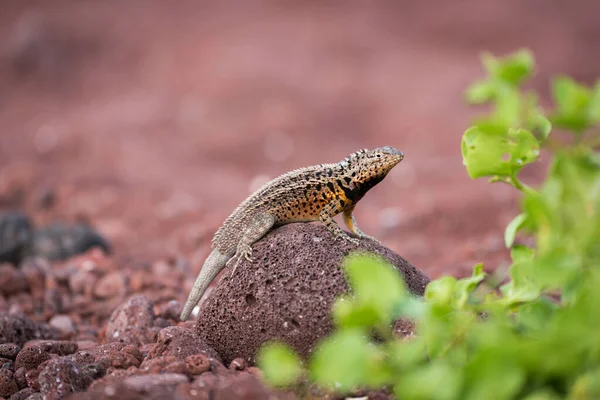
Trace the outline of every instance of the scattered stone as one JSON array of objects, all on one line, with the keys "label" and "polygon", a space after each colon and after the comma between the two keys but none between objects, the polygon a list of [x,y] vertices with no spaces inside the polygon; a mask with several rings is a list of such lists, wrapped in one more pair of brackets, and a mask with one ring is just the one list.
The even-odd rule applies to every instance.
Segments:
[{"label": "scattered stone", "polygon": [[126,295],[126,285],[125,278],[120,271],[114,271],[102,277],[97,283],[94,288],[93,293],[97,298],[103,299]]},{"label": "scattered stone", "polygon": [[11,396],[19,391],[18,385],[13,378],[13,372],[8,369],[0,368],[0,397],[7,397]]},{"label": "scattered stone", "polygon": [[16,266],[19,265],[29,252],[33,235],[33,227],[28,217],[22,213],[13,211],[0,214],[0,263],[8,262]]},{"label": "scattered stone", "polygon": [[8,297],[16,294],[22,292],[27,291],[29,287],[25,274],[21,270],[14,266],[9,264],[2,264],[0,267],[0,294]]},{"label": "scattered stone", "polygon": [[39,374],[38,379],[40,390],[44,398],[55,399],[65,398],[68,394],[85,390],[93,380],[90,376],[81,373],[81,369],[68,357],[62,357],[50,361],[42,368]]},{"label": "scattered stone", "polygon": [[[203,394],[215,399],[274,399],[294,398],[294,395],[282,396],[274,396],[273,392],[262,384],[257,378],[246,372],[241,372],[236,374],[217,375],[213,373],[206,373],[199,376],[195,379],[191,385],[181,385],[177,393],[183,396],[188,397],[194,392],[198,394]],[[202,399],[207,397],[198,397]]]},{"label": "scattered stone", "polygon": [[15,369],[23,368],[27,371],[34,370],[41,364],[51,358],[51,354],[43,349],[39,346],[30,346],[20,351],[16,358],[15,365]]},{"label": "scattered stone", "polygon": [[0,344],[0,357],[6,358],[14,360],[21,349],[19,346],[14,343],[3,343],[5,344]]},{"label": "scattered stone", "polygon": [[166,304],[158,314],[158,316],[166,319],[170,319],[175,321],[179,321],[179,315],[181,314],[183,307],[179,301],[175,300],[171,300]]},{"label": "scattered stone", "polygon": [[34,323],[33,321],[23,314],[12,314],[4,312],[0,312],[0,344],[7,343],[13,343],[19,346],[23,346],[24,343],[33,339],[40,339],[45,338],[50,339],[54,337],[55,333],[43,324]]},{"label": "scattered stone", "polygon": [[23,368],[16,369],[14,374],[13,376],[20,390],[27,387],[26,372],[26,368],[22,367]]},{"label": "scattered stone", "polygon": [[74,323],[70,316],[62,314],[58,314],[51,318],[49,322],[49,325],[55,328],[63,334],[69,336],[76,334],[76,328]]},{"label": "scattered stone", "polygon": [[37,392],[39,392],[40,388],[38,378],[40,371],[38,368],[27,371],[25,374],[25,378],[28,386]]},{"label": "scattered stone", "polygon": [[22,389],[10,397],[10,400],[26,400],[32,398],[29,396],[31,396],[37,393],[32,389],[27,387]]},{"label": "scattered stone", "polygon": [[0,369],[8,369],[13,370],[14,368],[14,362],[13,360],[1,357],[0,358]]},{"label": "scattered stone", "polygon": [[26,278],[31,294],[35,296],[42,296],[46,288],[46,281],[47,271],[50,271],[51,267],[46,260],[39,258],[28,257],[21,263],[20,268]]},{"label": "scattered stone", "polygon": [[171,363],[164,368],[163,371],[167,373],[174,373],[186,375],[190,374],[187,368],[185,361],[176,361],[172,363]]},{"label": "scattered stone", "polygon": [[289,344],[304,357],[308,356],[318,340],[328,335],[333,328],[330,312],[334,300],[349,289],[340,266],[343,257],[353,251],[364,251],[374,253],[387,260],[402,273],[408,287],[413,294],[422,295],[429,280],[425,275],[396,253],[371,240],[361,239],[358,245],[335,238],[323,225],[301,223],[286,225],[276,229],[253,245],[253,262],[244,260],[239,264],[234,277],[221,279],[202,305],[195,332],[210,346],[216,350],[227,364],[239,356],[254,364],[256,353],[263,343],[271,339],[279,339]]},{"label": "scattered stone", "polygon": [[199,337],[195,332],[189,329],[177,326],[172,326],[162,329],[159,333],[157,342],[148,355],[149,359],[161,356],[175,356],[177,360],[185,360],[188,356],[198,354],[205,354],[206,356],[220,360],[218,353],[213,350],[210,346],[206,345],[205,341]]},{"label": "scattered stone", "polygon": [[89,225],[81,223],[68,227],[63,222],[56,222],[48,226],[36,231],[33,237],[32,252],[38,256],[46,258],[50,260],[65,260],[77,254],[81,254],[94,247],[100,247],[105,253],[110,253],[110,246],[107,240],[105,239]]},{"label": "scattered stone", "polygon": [[174,386],[180,383],[187,382],[189,381],[186,375],[174,373],[166,373],[162,374],[150,374],[133,376],[124,380],[124,384],[135,391],[142,392],[150,392],[153,387],[160,386]]},{"label": "scattered stone", "polygon": [[202,354],[195,354],[187,357],[185,361],[187,369],[191,375],[199,375],[210,370],[211,364],[209,359],[206,355]]},{"label": "scattered stone", "polygon": [[146,297],[142,295],[135,295],[120,306],[113,312],[106,327],[106,342],[121,342],[129,344],[139,345],[153,342],[155,338],[149,333],[149,329],[153,326],[154,317],[153,306],[152,302]]}]

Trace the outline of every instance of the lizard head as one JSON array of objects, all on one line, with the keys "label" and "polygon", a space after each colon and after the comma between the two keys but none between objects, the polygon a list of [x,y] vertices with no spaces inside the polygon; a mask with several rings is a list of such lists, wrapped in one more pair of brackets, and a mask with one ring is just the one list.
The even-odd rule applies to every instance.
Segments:
[{"label": "lizard head", "polygon": [[390,146],[386,146],[370,150],[361,150],[350,155],[346,160],[347,168],[352,177],[354,184],[360,187],[366,185],[370,188],[381,181],[390,171],[396,165],[403,160],[404,156],[402,152]]}]

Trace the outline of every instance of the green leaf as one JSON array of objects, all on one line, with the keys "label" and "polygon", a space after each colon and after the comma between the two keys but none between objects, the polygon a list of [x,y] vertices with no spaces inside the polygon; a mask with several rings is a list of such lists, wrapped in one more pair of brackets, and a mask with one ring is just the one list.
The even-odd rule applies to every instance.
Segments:
[{"label": "green leaf", "polygon": [[495,82],[486,80],[480,80],[482,81],[477,81],[470,85],[465,94],[465,97],[468,103],[473,104],[483,104],[488,102],[494,98],[496,91],[496,86]]},{"label": "green leaf", "polygon": [[463,382],[462,370],[454,367],[444,360],[438,360],[420,368],[409,370],[399,376],[398,381],[394,389],[396,396],[404,400],[447,400],[460,399],[459,395]]},{"label": "green leaf", "polygon": [[272,342],[262,347],[257,357],[259,366],[264,372],[265,379],[273,386],[285,386],[294,383],[299,377],[302,371],[301,363],[299,358],[291,348],[282,343]]},{"label": "green leaf", "polygon": [[520,122],[522,110],[522,104],[519,93],[517,90],[507,86],[501,86],[501,89],[497,90],[495,99],[496,101],[496,109],[493,115],[494,122],[503,126],[510,127],[518,126]]},{"label": "green leaf", "polygon": [[534,392],[523,398],[523,400],[561,400],[562,398],[550,389],[546,388],[545,389],[541,389],[537,390]]},{"label": "green leaf", "polygon": [[521,213],[514,218],[508,225],[505,231],[504,239],[506,247],[509,248],[513,245],[517,232],[521,229],[527,217],[527,213]]},{"label": "green leaf", "polygon": [[517,86],[524,80],[532,75],[535,65],[535,61],[532,53],[526,49],[522,49],[502,58],[498,59],[489,53],[482,53],[482,61],[490,76],[494,78],[512,85]]},{"label": "green leaf", "polygon": [[600,79],[595,85],[591,97],[589,105],[588,117],[591,122],[595,124],[600,123]]},{"label": "green leaf", "polygon": [[383,319],[387,318],[391,319],[392,313],[397,304],[404,300],[408,295],[404,282],[399,272],[391,265],[375,255],[368,254],[354,253],[345,258],[344,268],[347,275],[352,292],[357,302],[372,308]]},{"label": "green leaf", "polygon": [[450,276],[447,276],[431,281],[430,281],[425,290],[425,299],[428,301],[437,303],[442,304],[451,304],[453,299],[457,280],[453,277]]},{"label": "green leaf", "polygon": [[552,83],[552,93],[556,108],[550,118],[553,124],[559,127],[577,132],[585,130],[590,124],[589,116],[590,112],[589,108],[592,98],[592,93],[590,89],[576,82],[572,78],[565,76],[558,76]]},{"label": "green leaf", "polygon": [[470,295],[476,288],[481,281],[483,281],[486,275],[483,269],[483,264],[479,263],[474,266],[472,276],[458,280],[455,285],[455,289],[456,307],[463,308],[466,304]]},{"label": "green leaf", "polygon": [[536,160],[539,154],[539,145],[536,139],[530,132],[523,129],[511,129],[507,130],[500,126],[489,124],[480,124],[469,129],[464,133],[462,141],[462,149],[463,161],[471,178],[476,178],[484,176],[515,176],[523,166]]},{"label": "green leaf", "polygon": [[372,304],[368,303],[355,302],[349,297],[344,296],[337,299],[333,307],[333,318],[336,326],[343,327],[375,327],[381,323],[380,313],[374,308]]},{"label": "green leaf", "polygon": [[559,111],[563,114],[578,114],[585,110],[590,101],[591,95],[590,89],[578,83],[568,76],[558,76],[552,83],[552,95]]},{"label": "green leaf", "polygon": [[587,373],[578,377],[573,386],[567,398],[569,400],[589,400],[596,399],[600,398],[600,368],[595,370]]},{"label": "green leaf", "polygon": [[545,116],[538,112],[533,118],[532,124],[534,129],[539,132],[543,140],[547,139],[552,129],[552,125],[550,121]]},{"label": "green leaf", "polygon": [[467,400],[477,400],[489,398],[492,393],[494,399],[513,399],[518,393],[525,380],[525,373],[507,351],[499,346],[497,348],[489,349],[481,349],[474,356],[465,370],[465,380],[470,383],[468,387],[465,395],[460,398]]},{"label": "green leaf", "polygon": [[376,353],[375,349],[368,340],[364,331],[357,329],[343,329],[335,332],[320,343],[315,352],[310,364],[311,375],[316,382],[325,386],[335,386],[343,390],[348,390],[365,383],[369,378],[370,373],[369,368]]}]

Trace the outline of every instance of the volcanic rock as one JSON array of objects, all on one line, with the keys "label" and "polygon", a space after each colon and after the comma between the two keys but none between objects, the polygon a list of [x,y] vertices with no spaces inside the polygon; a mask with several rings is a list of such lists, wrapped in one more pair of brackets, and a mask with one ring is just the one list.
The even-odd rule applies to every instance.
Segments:
[{"label": "volcanic rock", "polygon": [[340,266],[343,257],[353,251],[367,251],[380,256],[387,260],[401,272],[410,291],[416,295],[422,295],[429,280],[424,274],[399,255],[372,240],[362,239],[358,245],[334,237],[323,225],[300,223],[286,225],[272,231],[253,246],[253,262],[241,261],[232,279],[229,267],[201,308],[196,327],[198,334],[206,343],[217,351],[226,364],[239,356],[254,364],[257,351],[265,341],[279,339],[289,344],[304,357],[308,356],[316,342],[331,332],[334,326],[330,316],[332,303],[340,295],[348,291],[348,286]]}]

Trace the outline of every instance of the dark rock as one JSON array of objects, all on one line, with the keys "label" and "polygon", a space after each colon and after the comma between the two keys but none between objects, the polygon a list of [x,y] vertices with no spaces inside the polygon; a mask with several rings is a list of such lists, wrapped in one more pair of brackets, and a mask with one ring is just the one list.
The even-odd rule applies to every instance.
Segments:
[{"label": "dark rock", "polygon": [[30,257],[25,259],[21,264],[20,268],[27,280],[32,295],[43,296],[46,288],[46,279],[47,273],[51,268],[47,261],[43,259]]},{"label": "dark rock", "polygon": [[171,364],[179,360],[174,356],[160,356],[158,357],[149,359],[145,359],[140,366],[140,370],[151,373],[159,373],[163,371]]},{"label": "dark rock", "polygon": [[5,369],[14,370],[14,361],[10,359],[0,357],[0,368]]},{"label": "dark rock", "polygon": [[9,400],[25,400],[31,398],[29,397],[33,395],[36,393],[33,389],[29,388],[24,388],[19,391],[11,396]]},{"label": "dark rock", "polygon": [[81,223],[69,227],[61,222],[57,222],[35,232],[33,239],[32,250],[35,255],[46,258],[50,260],[65,260],[77,254],[83,253],[94,247],[100,247],[105,253],[110,253],[110,246],[107,240],[105,239],[89,225]]},{"label": "dark rock", "polygon": [[192,330],[177,326],[173,326],[162,329],[159,333],[158,341],[148,355],[149,360],[161,356],[175,356],[177,360],[185,360],[188,356],[198,354],[205,354],[206,356],[220,360],[219,355],[209,346]]},{"label": "dark rock", "polygon": [[28,386],[33,389],[37,392],[39,392],[40,388],[38,378],[40,371],[40,369],[35,368],[37,369],[28,370],[25,374],[25,378]]},{"label": "dark rock", "polygon": [[76,342],[71,341],[55,340],[33,340],[24,344],[24,349],[30,347],[39,347],[46,351],[50,353],[55,354],[62,356],[72,354],[78,350],[78,346]]},{"label": "dark rock", "polygon": [[210,370],[211,363],[209,359],[206,355],[202,354],[194,354],[196,355],[191,355],[186,358],[186,367],[190,374],[195,375],[199,375]]},{"label": "dark rock", "polygon": [[18,368],[20,369],[16,369],[13,377],[18,385],[19,389],[27,388],[26,371],[27,373],[26,368]]},{"label": "dark rock", "polygon": [[101,380],[94,383],[87,392],[73,395],[69,397],[69,400],[104,400],[108,399],[129,400],[152,400],[175,399],[179,399],[178,397],[174,397],[173,393],[175,389],[176,385],[153,385],[149,386],[144,390],[139,391],[126,384],[123,380],[110,379],[108,380]]},{"label": "dark rock", "polygon": [[51,355],[63,356],[74,353],[77,349],[77,345],[75,342],[65,341],[32,341],[25,344],[24,348],[20,351],[16,358],[15,365],[16,369],[23,367],[28,371],[37,368],[40,364],[54,357]]},{"label": "dark rock", "polygon": [[125,276],[119,271],[115,271],[110,273],[109,273],[101,278],[94,287],[93,292],[95,297],[102,299],[110,298],[112,297],[123,296],[126,292],[127,288],[126,287]]},{"label": "dark rock", "polygon": [[185,384],[180,385],[176,394],[180,394],[184,398],[189,398],[191,394],[196,393],[202,396],[194,398],[219,399],[229,399],[233,400],[240,399],[274,399],[293,398],[293,396],[275,396],[273,392],[262,384],[257,378],[248,373],[243,372],[235,374],[219,375],[211,373],[206,373],[199,376],[189,385]]},{"label": "dark rock", "polygon": [[14,360],[21,349],[19,346],[13,343],[3,343],[5,344],[0,344],[0,357],[2,357]]},{"label": "dark rock", "polygon": [[56,332],[49,329],[47,325],[35,323],[33,321],[23,314],[11,314],[3,312],[0,312],[0,344],[7,343],[14,343],[21,347],[26,342],[33,339],[49,339],[53,338]]},{"label": "dark rock", "polygon": [[20,351],[16,358],[15,365],[15,369],[24,368],[28,371],[35,369],[42,363],[50,359],[51,358],[51,354],[43,349],[39,346],[31,346]]},{"label": "dark rock", "polygon": [[158,316],[167,319],[178,321],[183,308],[182,304],[176,300],[171,300],[163,306],[161,310],[158,314]]},{"label": "dark rock", "polygon": [[62,399],[71,393],[83,391],[89,386],[92,381],[91,377],[81,372],[81,370],[73,360],[68,357],[62,357],[50,361],[42,368],[39,374],[38,379],[40,391],[46,399]]},{"label": "dark rock", "polygon": [[27,291],[29,287],[25,274],[21,270],[14,266],[9,264],[2,264],[0,267],[0,294],[3,294],[5,296],[10,296],[18,293]]},{"label": "dark rock", "polygon": [[365,251],[374,253],[386,259],[402,273],[410,292],[421,296],[429,280],[425,275],[397,254],[371,240],[362,239],[358,246],[334,237],[323,225],[300,223],[286,225],[271,232],[253,246],[253,261],[240,263],[233,278],[226,274],[217,284],[201,308],[196,327],[199,336],[218,352],[226,363],[239,356],[253,363],[258,350],[263,343],[272,339],[280,339],[289,344],[304,357],[308,355],[317,341],[330,333],[333,328],[330,312],[332,304],[338,296],[349,290],[340,264],[343,257],[353,251]]},{"label": "dark rock", "polygon": [[133,376],[125,379],[124,384],[135,391],[143,393],[146,392],[151,392],[152,388],[158,386],[175,386],[181,383],[189,381],[186,375],[174,373],[166,373],[162,374],[150,374]]},{"label": "dark rock", "polygon": [[163,370],[166,373],[174,373],[186,375],[191,375],[188,370],[185,361],[175,361],[166,366]]},{"label": "dark rock", "polygon": [[29,254],[33,233],[33,227],[28,217],[20,212],[8,212],[0,215],[0,263],[7,262],[17,266]]},{"label": "dark rock", "polygon": [[7,369],[0,369],[0,397],[8,397],[19,391],[19,389],[13,377],[13,372]]},{"label": "dark rock", "polygon": [[112,314],[106,328],[106,342],[122,342],[128,344],[133,344],[138,346],[142,344],[154,342],[155,338],[150,330],[153,325],[154,317],[153,304],[147,297],[140,295],[135,295],[117,308]]}]

